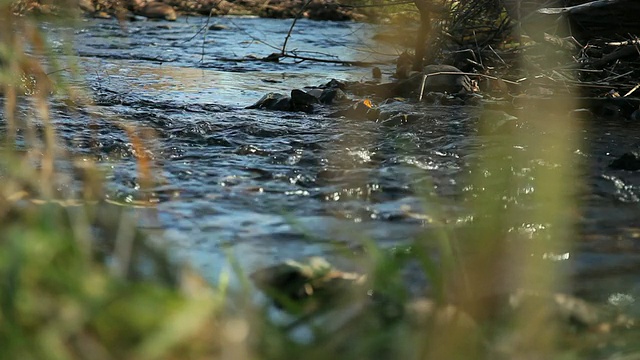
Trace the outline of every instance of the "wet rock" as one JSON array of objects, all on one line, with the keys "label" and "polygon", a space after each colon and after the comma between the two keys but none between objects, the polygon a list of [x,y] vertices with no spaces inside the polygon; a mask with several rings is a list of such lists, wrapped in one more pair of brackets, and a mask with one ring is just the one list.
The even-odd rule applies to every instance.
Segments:
[{"label": "wet rock", "polygon": [[345,109],[335,112],[329,115],[331,117],[345,117],[351,119],[376,121],[380,114],[380,110],[372,105],[371,100],[363,100],[359,101]]},{"label": "wet rock", "polygon": [[381,122],[385,126],[398,126],[407,125],[422,120],[423,116],[416,114],[396,114]]},{"label": "wet rock", "polygon": [[346,84],[335,79],[333,79],[327,83],[317,87],[307,89],[306,93],[316,98],[319,103],[326,104],[332,104],[342,102],[350,100],[347,95],[343,90],[347,87]]},{"label": "wet rock", "polygon": [[311,88],[306,90],[307,93],[313,96],[317,99],[319,100],[319,99],[322,94],[324,90],[325,89],[317,88]]},{"label": "wet rock", "polygon": [[319,102],[318,98],[302,90],[296,89],[295,89],[291,91],[291,98],[293,102],[303,105],[307,105],[315,104]]},{"label": "wet rock", "polygon": [[625,153],[621,156],[613,161],[609,164],[609,168],[619,170],[635,171],[640,170],[640,152],[629,152]]},{"label": "wet rock", "polygon": [[623,116],[622,108],[616,104],[612,103],[605,103],[595,109],[596,115],[605,119],[617,119]]},{"label": "wet rock", "polygon": [[314,108],[314,104],[317,104],[319,101],[316,97],[302,90],[295,89],[291,91],[291,96],[287,96],[279,93],[269,93],[263,96],[262,98],[252,105],[247,107],[247,109],[261,109],[281,111],[295,111],[312,112]]},{"label": "wet rock", "polygon": [[228,28],[227,26],[219,24],[214,24],[209,27],[210,32],[211,31],[218,31],[227,30]]},{"label": "wet rock", "polygon": [[408,102],[393,98],[387,100],[378,106],[379,114],[377,121],[378,122],[385,126],[398,126],[410,124],[424,119],[425,115],[421,112],[416,113],[415,105]]},{"label": "wet rock", "polygon": [[380,112],[378,120],[381,121],[388,119],[395,115],[402,114],[410,113],[413,109],[413,105],[408,103],[409,102],[399,100],[395,98],[390,98],[381,103],[378,107]]},{"label": "wet rock", "polygon": [[[418,97],[420,93],[425,74],[423,93],[428,92],[442,92],[452,94],[459,94],[472,93],[474,90],[470,78],[457,68],[449,65],[429,65],[423,68],[423,72],[415,75],[404,81],[399,84],[399,92],[404,96]],[[452,73],[461,73],[459,74],[450,74]]]},{"label": "wet rock", "polygon": [[319,97],[319,101],[324,104],[332,104],[349,100],[349,99],[345,92],[338,88],[330,88],[323,90]]},{"label": "wet rock", "polygon": [[478,124],[479,132],[484,135],[496,135],[503,134],[501,135],[512,134],[516,129],[521,128],[522,124],[517,117],[500,110],[483,109],[478,117]]},{"label": "wet rock", "polygon": [[247,107],[247,109],[265,109],[270,110],[289,111],[291,108],[291,98],[285,95],[277,93],[268,93],[262,97],[262,98],[252,105]]},{"label": "wet rock", "polygon": [[631,99],[618,96],[610,97],[588,99],[590,107],[594,114],[599,117],[610,120],[618,120],[631,119],[634,111],[638,109],[638,105]]},{"label": "wet rock", "polygon": [[439,92],[429,92],[424,94],[423,93],[423,97],[422,101],[428,104],[437,105],[442,105],[442,101],[446,96],[446,94]]},{"label": "wet rock", "polygon": [[322,86],[322,88],[337,88],[343,90],[345,90],[347,87],[346,83],[335,79],[331,79],[331,80]]},{"label": "wet rock", "polygon": [[463,97],[464,103],[466,105],[472,106],[476,106],[481,105],[484,99],[485,98],[481,95],[476,93],[471,93]]},{"label": "wet rock", "polygon": [[[462,74],[462,71],[453,66],[447,65],[429,65],[423,68],[423,74],[427,75],[427,78],[425,82],[425,89],[429,91],[436,91],[452,93],[469,92],[473,92],[470,78],[466,75]],[[439,73],[461,73],[459,74],[437,74]]]},{"label": "wet rock", "polygon": [[175,21],[177,18],[177,14],[173,7],[164,3],[152,2],[147,4],[139,10],[137,12],[138,15],[144,16],[150,19],[162,19],[170,21]]},{"label": "wet rock", "polygon": [[349,292],[350,288],[363,282],[365,278],[358,274],[339,271],[321,257],[314,257],[303,263],[291,260],[255,272],[250,276],[256,286],[272,299],[276,306],[292,310],[294,305],[305,310],[311,310],[326,306],[332,303]]},{"label": "wet rock", "polygon": [[309,112],[313,111],[313,105],[319,103],[318,98],[302,90],[296,89],[291,91],[290,101],[291,105],[291,111],[298,111]]},{"label": "wet rock", "polygon": [[447,106],[461,106],[466,104],[465,99],[461,98],[462,97],[447,95],[449,96],[444,96],[441,101],[441,104]]},{"label": "wet rock", "polygon": [[424,88],[423,95],[429,92],[437,92],[458,95],[470,94],[476,90],[468,76],[463,74],[460,70],[452,66],[446,65],[430,65],[425,67],[423,73],[414,73],[409,78],[395,82],[379,84],[355,83],[350,84],[349,89],[357,94],[365,95],[372,95],[384,98],[398,97],[411,98],[418,98],[420,95],[424,78]]}]

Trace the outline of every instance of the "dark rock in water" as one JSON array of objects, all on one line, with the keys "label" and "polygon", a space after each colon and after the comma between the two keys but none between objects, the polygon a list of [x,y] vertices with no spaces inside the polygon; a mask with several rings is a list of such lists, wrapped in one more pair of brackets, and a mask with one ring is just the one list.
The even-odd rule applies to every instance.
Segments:
[{"label": "dark rock in water", "polygon": [[418,114],[396,114],[385,120],[381,122],[382,125],[387,126],[396,126],[405,125],[417,122],[423,118],[423,116]]},{"label": "dark rock in water", "polygon": [[[423,74],[428,76],[425,82],[425,91],[447,92],[451,94],[460,93],[473,92],[473,89],[470,78],[466,75],[462,74],[462,71],[453,66],[447,65],[429,65],[423,68]],[[443,74],[433,75],[439,73],[446,73],[461,73],[459,74]]]},{"label": "dark rock in water", "polygon": [[356,103],[347,108],[333,113],[328,116],[333,117],[344,117],[352,119],[376,121],[380,114],[380,110],[372,106],[370,100],[363,100]]},{"label": "dark rock in water", "polygon": [[438,105],[442,105],[442,101],[446,96],[446,94],[439,92],[429,92],[424,94],[423,93],[423,97],[422,101],[428,104]]},{"label": "dark rock in water", "polygon": [[510,134],[520,127],[521,127],[521,123],[518,118],[503,111],[499,110],[495,110],[483,109],[479,117],[479,132],[484,135],[493,134],[491,135],[502,134]]},{"label": "dark rock in water", "polygon": [[357,286],[363,283],[364,277],[358,274],[339,271],[322,258],[316,257],[310,259],[304,264],[292,260],[257,271],[250,276],[256,286],[272,298],[276,306],[283,307],[287,310],[296,310],[290,306],[295,304],[298,310],[313,310],[333,304],[343,296],[349,293]]},{"label": "dark rock in water", "polygon": [[464,103],[466,105],[472,106],[476,106],[481,105],[483,100],[483,96],[474,92],[463,97]]},{"label": "dark rock in water", "polygon": [[[421,91],[422,82],[425,75],[423,94],[427,92],[445,92],[451,94],[459,94],[470,93],[474,91],[469,77],[463,74],[458,68],[448,65],[427,65],[424,69],[422,74],[417,74],[404,81],[398,82],[397,87],[397,91],[401,96],[408,97],[418,97]],[[461,73],[459,74],[449,74],[451,73]]]},{"label": "dark rock in water", "polygon": [[211,31],[217,31],[226,30],[227,28],[227,26],[219,24],[214,24],[209,27],[210,32]]},{"label": "dark rock in water", "polygon": [[409,124],[419,121],[425,118],[425,116],[421,111],[416,112],[415,106],[407,101],[402,101],[394,98],[392,99],[388,99],[378,106],[379,114],[377,122],[385,126],[397,126]]},{"label": "dark rock in water", "polygon": [[247,109],[263,109],[272,110],[289,111],[291,108],[291,98],[285,95],[277,93],[269,93],[265,95],[253,105],[247,107]]},{"label": "dark rock in water", "polygon": [[343,90],[347,89],[346,88],[346,84],[345,83],[335,79],[331,79],[330,81],[322,86],[324,88],[337,88]]},{"label": "dark rock in water", "polygon": [[[342,101],[348,100],[347,96],[340,88],[341,84],[333,79],[334,83],[330,82],[331,87],[310,89],[307,91],[296,89],[292,90],[289,96],[277,93],[268,93],[255,103],[247,107],[247,109],[261,109],[287,111],[300,111],[309,113],[314,110],[314,105],[319,103],[330,104]],[[371,110],[367,106],[366,110]]]},{"label": "dark rock in water", "polygon": [[349,100],[348,96],[346,94],[343,90],[346,86],[345,84],[334,79],[329,82],[319,87],[308,89],[306,93],[316,98],[318,103],[327,104],[332,104],[338,102]]},{"label": "dark rock in water", "polygon": [[291,91],[291,96],[292,102],[300,104],[315,104],[319,102],[318,98],[302,90],[296,89],[295,89]]},{"label": "dark rock in water", "polygon": [[307,93],[308,94],[313,96],[319,99],[322,94],[324,90],[325,89],[317,88],[311,88],[306,91]]},{"label": "dark rock in water", "polygon": [[624,154],[618,158],[612,161],[608,166],[613,169],[620,170],[635,171],[640,170],[640,153],[636,152],[629,152]]},{"label": "dark rock in water", "polygon": [[348,100],[348,97],[344,91],[337,87],[335,88],[330,88],[323,90],[319,97],[319,101],[324,104],[332,104],[334,103]]},{"label": "dark rock in water", "polygon": [[630,119],[634,112],[638,107],[637,103],[633,102],[631,99],[623,97],[604,97],[606,98],[589,99],[589,106],[595,115],[605,119],[616,120],[621,119]]},{"label": "dark rock in water", "polygon": [[391,98],[386,100],[378,106],[379,112],[378,121],[384,121],[397,115],[411,114],[415,110],[414,106],[405,101],[401,101],[395,98]]},{"label": "dark rock in water", "polygon": [[295,89],[291,91],[291,110],[296,111],[300,111],[309,112],[313,111],[313,104],[317,104],[319,101],[316,97],[301,90]]},{"label": "dark rock in water", "polygon": [[385,83],[377,85],[371,90],[369,90],[372,94],[384,98],[389,98],[401,96],[402,97],[411,97],[416,91],[410,91],[409,88],[413,89],[417,89],[419,85],[416,83],[412,85],[408,83],[411,80],[404,80],[397,83]]},{"label": "dark rock in water", "polygon": [[[461,70],[449,65],[427,65],[422,73],[416,73],[407,79],[396,82],[373,85],[357,84],[353,85],[355,93],[366,93],[385,98],[393,97],[418,98],[420,94],[424,76],[427,75],[424,81],[424,89],[423,94],[430,92],[444,92],[455,95],[473,93],[475,90],[469,77],[461,72]],[[438,74],[443,72],[448,74]],[[461,73],[459,74],[450,74],[452,73]]]},{"label": "dark rock in water", "polygon": [[302,90],[294,89],[291,92],[291,97],[277,93],[269,93],[263,96],[262,98],[252,105],[247,107],[247,109],[262,109],[280,111],[298,111],[309,112],[313,111],[313,104],[317,104],[319,101],[316,97]]},{"label": "dark rock in water", "polygon": [[605,119],[618,119],[623,116],[623,112],[621,107],[617,104],[612,102],[610,103],[605,103],[595,108],[596,115]]}]

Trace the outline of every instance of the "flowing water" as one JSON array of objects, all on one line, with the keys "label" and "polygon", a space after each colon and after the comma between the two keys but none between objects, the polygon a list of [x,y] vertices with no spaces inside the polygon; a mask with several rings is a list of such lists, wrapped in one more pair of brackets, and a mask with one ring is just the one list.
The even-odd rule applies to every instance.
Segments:
[{"label": "flowing water", "polygon": [[[263,57],[280,49],[292,21],[250,18],[190,18],[174,22],[131,22],[124,29],[114,20],[85,20],[76,32],[73,47],[82,74],[80,85],[89,87],[94,104],[78,114],[61,109],[53,112],[60,135],[75,153],[96,156],[108,171],[108,197],[129,203],[149,196],[157,200],[157,206],[141,211],[141,226],[167,240],[173,253],[192,262],[206,277],[215,280],[226,263],[228,248],[249,271],[284,259],[318,255],[331,256],[337,242],[355,250],[371,238],[383,246],[393,246],[437,227],[428,217],[445,216],[451,224],[464,224],[469,217],[468,202],[475,190],[464,182],[481,146],[476,131],[475,107],[412,105],[412,109],[424,115],[423,120],[401,126],[386,126],[373,122],[327,117],[325,111],[309,114],[244,109],[269,91],[286,93],[292,89],[323,84],[331,79],[356,80],[369,79],[370,69],[325,63],[284,61],[280,63],[253,61],[251,56]],[[640,293],[640,255],[640,174],[606,168],[612,158],[634,148],[640,124],[589,120],[578,137],[585,141],[576,149],[566,149],[575,155],[576,163],[588,164],[582,173],[586,186],[581,197],[584,209],[579,220],[581,239],[573,251],[555,254],[554,259],[567,262],[581,282],[581,287],[603,296]],[[376,29],[373,25],[344,22],[317,22],[302,20],[295,27],[287,48],[308,56],[346,60],[391,60],[372,39]],[[143,192],[136,172],[135,149],[118,123],[130,124],[154,130],[146,146],[156,172],[156,182],[150,190]],[[531,192],[526,183],[514,195],[513,207],[526,202]],[[219,31],[198,32],[214,22],[227,28]],[[519,224],[522,231],[536,232],[540,224]],[[68,41],[57,40],[53,47],[63,54]],[[424,200],[424,191],[439,198],[438,205]],[[395,55],[388,47],[384,52]]]}]

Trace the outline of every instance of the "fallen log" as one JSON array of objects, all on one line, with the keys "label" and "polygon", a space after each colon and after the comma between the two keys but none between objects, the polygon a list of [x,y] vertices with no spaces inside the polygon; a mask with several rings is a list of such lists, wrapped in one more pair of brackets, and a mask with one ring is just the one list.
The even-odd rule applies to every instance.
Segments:
[{"label": "fallen log", "polygon": [[608,64],[621,59],[626,59],[631,58],[640,59],[640,51],[637,45],[627,45],[616,50],[610,53],[605,55],[601,58],[592,61],[586,62],[583,66],[583,68],[601,69],[605,68]]},{"label": "fallen log", "polygon": [[640,35],[640,21],[638,21],[638,15],[640,12],[640,1],[634,0],[595,0],[572,6],[566,7],[547,7],[536,10],[537,14],[551,17],[555,17],[555,21],[562,22],[562,20],[568,21],[571,34],[577,39],[582,41],[591,39],[596,37],[605,38],[618,38],[622,37],[627,38],[631,35]]}]

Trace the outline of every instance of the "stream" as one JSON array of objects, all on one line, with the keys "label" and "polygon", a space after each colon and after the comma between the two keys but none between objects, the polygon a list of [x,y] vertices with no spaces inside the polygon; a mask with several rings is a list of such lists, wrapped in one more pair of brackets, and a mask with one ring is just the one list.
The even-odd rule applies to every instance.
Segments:
[{"label": "stream", "polygon": [[[267,265],[314,255],[336,257],[335,243],[357,250],[369,239],[386,248],[404,244],[410,239],[437,226],[406,213],[445,214],[450,223],[463,223],[469,215],[468,200],[472,192],[465,183],[471,161],[475,159],[478,146],[473,107],[414,105],[427,116],[425,121],[391,127],[372,122],[327,117],[322,111],[311,114],[244,109],[269,92],[287,93],[292,89],[323,84],[333,78],[353,81],[370,80],[370,69],[325,63],[285,60],[280,63],[252,61],[250,56],[263,57],[280,50],[292,21],[247,17],[185,18],[173,23],[145,21],[127,23],[125,29],[114,20],[85,19],[75,31],[73,51],[82,75],[72,84],[89,89],[94,103],[85,112],[71,113],[56,107],[52,113],[60,134],[73,153],[96,156],[107,171],[107,196],[115,200],[132,203],[151,195],[158,206],[140,210],[140,226],[166,241],[173,255],[186,260],[213,282],[228,265],[227,256],[232,253],[248,272]],[[579,240],[572,251],[553,257],[567,263],[583,292],[603,302],[616,295],[640,296],[640,173],[608,169],[608,164],[622,153],[636,149],[640,124],[609,120],[592,120],[576,135],[584,141],[575,149],[569,149],[586,168],[582,173],[586,186],[580,197],[583,209],[579,222]],[[374,42],[372,35],[378,31],[375,25],[346,22],[298,21],[286,47],[302,55],[343,60],[388,61],[397,55],[397,49]],[[136,170],[135,149],[117,121],[153,130],[146,145],[157,179],[152,188],[143,194]],[[54,50],[65,57],[68,40],[52,36]],[[422,199],[423,190],[440,199],[437,207]],[[225,26],[219,31],[198,32],[213,23]],[[529,192],[519,190],[517,203],[526,203]],[[386,77],[391,74],[392,65],[383,68]],[[536,224],[523,224],[529,230]]]}]

